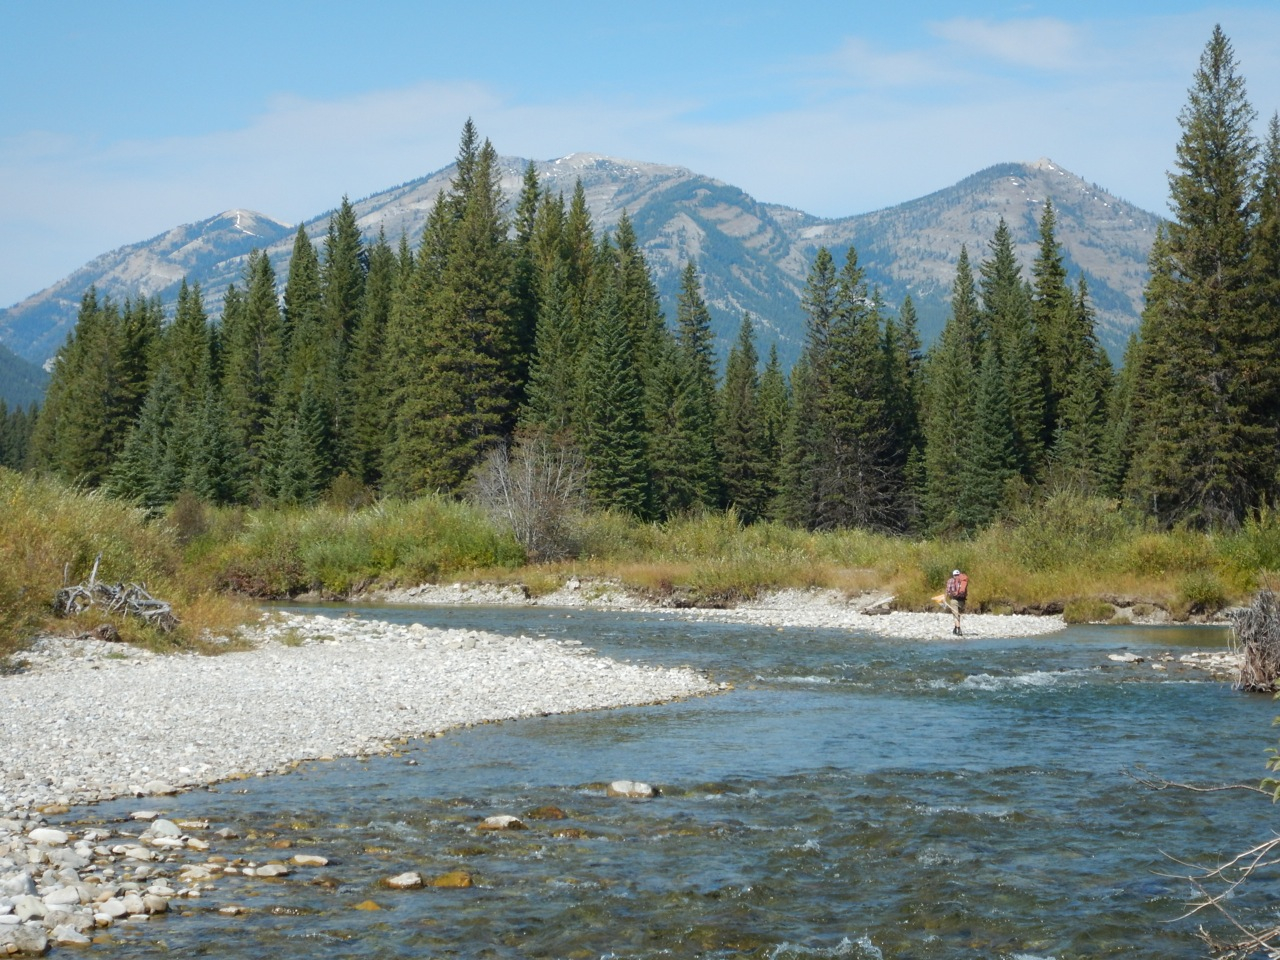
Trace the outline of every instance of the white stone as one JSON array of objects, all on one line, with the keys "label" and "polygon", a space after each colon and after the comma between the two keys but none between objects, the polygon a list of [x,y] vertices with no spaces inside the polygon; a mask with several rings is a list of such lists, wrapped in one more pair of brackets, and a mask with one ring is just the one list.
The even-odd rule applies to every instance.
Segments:
[{"label": "white stone", "polygon": [[415,889],[423,886],[423,878],[416,872],[406,872],[390,878],[385,881],[386,886],[395,889]]},{"label": "white stone", "polygon": [[640,799],[649,799],[658,795],[658,791],[648,783],[629,780],[619,780],[611,782],[606,791],[608,796],[613,797]]},{"label": "white stone", "polygon": [[66,832],[54,828],[38,827],[29,832],[28,837],[32,842],[50,845],[62,845],[68,842],[69,837]]},{"label": "white stone", "polygon": [[44,895],[43,900],[47,906],[78,905],[83,901],[79,890],[73,886],[65,886]]},{"label": "white stone", "polygon": [[328,865],[329,861],[326,857],[318,855],[302,854],[297,854],[292,859],[295,864],[302,866],[322,867]]},{"label": "white stone", "polygon": [[152,822],[148,830],[150,834],[156,837],[168,837],[175,838],[182,835],[182,831],[177,824],[170,820],[162,818],[158,818]]},{"label": "white stone", "polygon": [[51,933],[51,937],[56,944],[63,945],[88,945],[93,941],[87,936],[66,923],[54,928]]}]

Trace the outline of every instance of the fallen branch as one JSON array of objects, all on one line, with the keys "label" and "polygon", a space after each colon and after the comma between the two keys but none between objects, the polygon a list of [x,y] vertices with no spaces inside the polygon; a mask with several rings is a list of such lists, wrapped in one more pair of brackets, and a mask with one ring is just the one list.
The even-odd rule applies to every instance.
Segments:
[{"label": "fallen branch", "polygon": [[98,581],[97,576],[101,554],[98,555],[88,582],[60,588],[55,595],[53,606],[56,616],[74,616],[92,607],[98,607],[110,613],[124,613],[138,618],[165,633],[171,632],[179,623],[169,603],[151,596],[142,584],[109,584]]}]

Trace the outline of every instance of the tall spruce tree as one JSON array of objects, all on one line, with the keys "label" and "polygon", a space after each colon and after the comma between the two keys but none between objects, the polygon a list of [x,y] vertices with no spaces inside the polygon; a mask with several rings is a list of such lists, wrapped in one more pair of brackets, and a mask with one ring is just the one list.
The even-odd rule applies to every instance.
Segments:
[{"label": "tall spruce tree", "polygon": [[251,499],[261,499],[265,494],[257,480],[267,456],[264,444],[273,405],[282,380],[284,331],[274,271],[267,254],[255,249],[250,254],[243,273],[246,290],[237,307],[229,303],[224,307],[222,340],[224,345],[222,389],[227,420],[233,434],[245,455],[247,473],[255,480],[244,494]]},{"label": "tall spruce tree", "polygon": [[636,362],[635,349],[617,302],[616,294],[610,294],[602,305],[592,326],[592,338],[586,353],[583,369],[586,392],[593,400],[584,410],[582,437],[583,454],[588,468],[588,492],[597,507],[616,509],[641,518],[649,517],[649,472],[644,390]]},{"label": "tall spruce tree", "polygon": [[368,252],[368,267],[360,313],[351,340],[351,346],[343,384],[344,407],[348,412],[345,451],[345,468],[351,476],[368,486],[376,485],[381,480],[381,463],[388,430],[388,406],[386,402],[386,367],[385,346],[388,328],[395,298],[398,275],[397,259],[382,231]]},{"label": "tall spruce tree", "polygon": [[1276,416],[1272,402],[1275,396],[1275,331],[1259,307],[1252,254],[1256,144],[1250,128],[1254,118],[1232,49],[1221,28],[1216,26],[1201,58],[1187,102],[1179,118],[1183,133],[1177,146],[1176,170],[1170,174],[1172,220],[1152,252],[1152,272],[1142,324],[1142,367],[1135,381],[1135,454],[1127,482],[1131,495],[1165,523],[1184,521],[1207,526],[1234,525],[1275,486]]},{"label": "tall spruce tree", "polygon": [[749,314],[744,314],[738,338],[728,357],[724,381],[719,400],[716,439],[726,506],[735,509],[744,523],[752,523],[765,515],[770,495],[765,429],[760,404],[760,383],[758,354],[755,347],[754,328]]},{"label": "tall spruce tree", "polygon": [[779,359],[776,341],[770,345],[769,356],[760,378],[759,401],[763,463],[762,481],[764,502],[763,518],[776,519],[781,484],[784,440],[790,416],[790,389]]},{"label": "tall spruce tree", "polygon": [[932,531],[939,533],[964,529],[969,521],[959,506],[967,482],[968,461],[977,399],[978,369],[986,339],[983,335],[973,276],[966,249],[962,246],[953,285],[950,316],[939,339],[929,353],[925,365],[923,432],[925,437],[924,476],[922,503],[926,524]]},{"label": "tall spruce tree", "polygon": [[787,522],[808,528],[817,524],[820,511],[821,495],[818,483],[818,458],[825,440],[822,435],[821,408],[831,384],[832,333],[837,314],[839,281],[834,261],[826,246],[818,248],[808,275],[802,301],[806,316],[806,338],[804,351],[792,371],[791,385],[793,392],[789,423],[784,436],[782,474],[777,515]]},{"label": "tall spruce tree", "polygon": [[1032,302],[1022,276],[1007,224],[1002,217],[990,242],[991,256],[980,265],[980,286],[985,325],[999,354],[998,363],[1005,378],[1013,429],[1013,451],[1018,471],[1029,481],[1037,481],[1043,471],[1046,441],[1044,366],[1033,322]]}]

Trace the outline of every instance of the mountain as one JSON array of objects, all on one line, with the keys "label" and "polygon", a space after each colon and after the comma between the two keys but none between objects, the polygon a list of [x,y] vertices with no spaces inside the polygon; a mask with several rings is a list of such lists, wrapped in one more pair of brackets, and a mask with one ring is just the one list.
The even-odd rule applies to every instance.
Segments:
[{"label": "mountain", "polygon": [[[673,318],[680,271],[688,257],[696,256],[718,343],[726,353],[745,310],[760,322],[762,349],[775,340],[784,363],[794,360],[803,345],[804,321],[799,299],[814,253],[823,244],[841,261],[852,243],[873,287],[878,288],[888,308],[895,309],[908,292],[916,302],[926,340],[941,330],[958,252],[966,244],[975,266],[983,257],[1000,216],[1007,220],[1029,278],[1044,199],[1051,198],[1057,212],[1058,236],[1069,271],[1085,273],[1098,314],[1100,336],[1115,355],[1137,324],[1147,272],[1147,258],[1159,219],[1046,160],[993,166],[928,196],[878,211],[833,220],[758,201],[736,187],[682,168],[583,153],[535,164],[543,186],[569,197],[580,179],[597,229],[613,227],[626,209],[652,266],[668,316]],[[0,313],[0,341],[37,363],[55,353],[73,324],[80,297],[90,284],[114,298],[158,295],[171,302],[184,275],[203,288],[207,309],[217,315],[228,284],[240,281],[248,252],[255,247],[266,249],[282,282],[287,272],[294,228],[250,211],[232,211],[101,256],[52,287]],[[449,184],[452,166],[353,203],[361,228],[370,240],[382,229],[394,245],[403,233],[416,244],[436,195]],[[511,204],[519,194],[527,160],[502,158],[502,187]],[[330,215],[327,211],[304,224],[314,243],[322,241]]]},{"label": "mountain", "polygon": [[[218,273],[223,264],[292,235],[292,227],[250,211],[232,210],[200,222],[176,227],[151,239],[102,254],[62,280],[0,313],[0,341],[25,359],[41,364],[57,352],[74,326],[81,299],[90,286],[120,302],[127,298],[159,297],[168,305],[174,304],[184,276],[205,285],[205,278]],[[206,303],[219,312],[222,304]]]},{"label": "mountain", "polygon": [[47,373],[40,367],[18,356],[0,343],[0,399],[11,409],[15,407],[25,407],[41,401],[49,378]]}]

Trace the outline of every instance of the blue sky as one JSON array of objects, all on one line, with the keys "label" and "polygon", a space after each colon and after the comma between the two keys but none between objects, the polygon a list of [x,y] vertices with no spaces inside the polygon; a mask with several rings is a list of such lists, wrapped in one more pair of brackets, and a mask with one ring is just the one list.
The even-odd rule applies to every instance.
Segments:
[{"label": "blue sky", "polygon": [[995,163],[1045,157],[1141,206],[1164,214],[1181,109],[1201,50],[1217,22],[1231,38],[1261,126],[1280,105],[1280,2],[1260,0],[1217,6],[1183,0],[1052,3],[718,2],[571,3],[291,2],[223,0],[210,4],[0,0],[0,306],[9,305],[57,280],[99,253],[238,206],[292,223],[449,164],[468,115],[501,153],[546,160],[580,151],[682,165],[741,187],[759,198],[825,216],[844,216],[914,199]]}]

